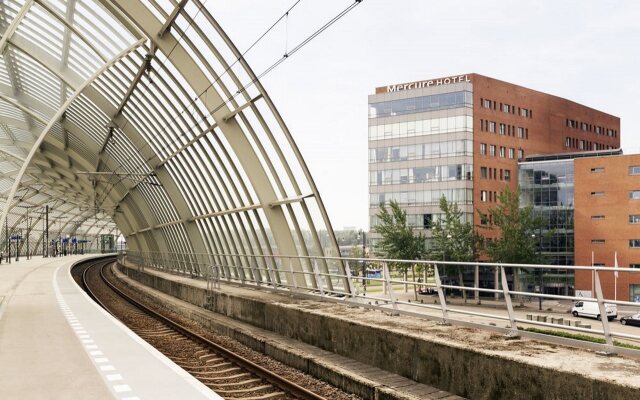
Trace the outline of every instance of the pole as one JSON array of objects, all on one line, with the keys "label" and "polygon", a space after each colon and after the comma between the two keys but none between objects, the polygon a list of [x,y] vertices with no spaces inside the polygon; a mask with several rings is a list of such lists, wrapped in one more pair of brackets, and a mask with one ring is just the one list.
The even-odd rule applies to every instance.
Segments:
[{"label": "pole", "polygon": [[363,262],[363,285],[366,291],[366,262],[364,259],[366,254],[365,252],[366,234],[364,230],[362,230],[362,248],[363,254],[362,252]]},{"label": "pole", "polygon": [[45,249],[46,251],[44,256],[49,258],[49,207],[47,204],[45,207],[45,221],[46,225],[45,229],[46,237],[46,244]]},{"label": "pole", "polygon": [[[543,286],[543,272],[542,268],[539,268],[539,279],[540,293],[538,294],[542,294],[544,293]],[[542,238],[541,229],[539,229],[539,239],[538,254],[539,252],[538,262],[540,262],[540,256],[542,249]],[[538,297],[539,307],[539,311],[543,310],[542,309],[542,297]]]},{"label": "pole", "polygon": [[30,249],[29,245],[30,227],[30,223],[28,213],[29,208],[28,210],[27,208],[27,236],[26,240],[27,252],[27,260],[30,260]]},{"label": "pole", "polygon": [[10,241],[8,229],[8,218],[6,218],[5,223],[5,229],[6,247],[7,261],[10,262],[10,256],[9,251],[10,247],[9,242]]}]

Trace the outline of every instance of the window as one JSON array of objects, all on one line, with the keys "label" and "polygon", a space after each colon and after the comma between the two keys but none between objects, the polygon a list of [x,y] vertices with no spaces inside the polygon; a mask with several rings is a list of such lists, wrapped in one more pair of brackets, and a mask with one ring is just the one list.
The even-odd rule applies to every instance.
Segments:
[{"label": "window", "polygon": [[629,223],[633,224],[637,224],[640,223],[640,215],[629,215]]},{"label": "window", "polygon": [[629,174],[632,175],[640,175],[640,166],[633,166],[629,167]]},{"label": "window", "polygon": [[629,198],[633,200],[639,200],[640,198],[640,190],[629,191]]},{"label": "window", "polygon": [[591,168],[591,172],[593,173],[597,173],[604,172],[605,170],[605,168],[601,167],[594,167],[596,168]]},{"label": "window", "polygon": [[629,264],[629,268],[638,269],[640,269],[640,264]]},{"label": "window", "polygon": [[510,159],[514,159],[515,157],[515,150],[514,148],[510,148],[509,151],[509,157]]},{"label": "window", "polygon": [[632,248],[640,248],[640,239],[633,239],[629,240],[629,247]]},{"label": "window", "polygon": [[487,145],[485,143],[481,143],[480,146],[480,154],[482,155],[486,155],[487,151]]},{"label": "window", "polygon": [[591,192],[591,196],[603,196],[604,194],[604,192]]},{"label": "window", "polygon": [[500,145],[499,153],[501,158],[505,158],[506,156],[506,148],[501,146]]},{"label": "window", "polygon": [[499,134],[501,135],[505,135],[506,133],[506,125],[504,123],[500,123],[499,126]]},{"label": "window", "polygon": [[510,181],[510,170],[506,169],[505,168],[504,175],[504,180],[506,181]]},{"label": "window", "polygon": [[595,239],[590,241],[592,242],[590,243],[595,244],[605,244],[605,240],[601,239]]},{"label": "window", "polygon": [[496,153],[496,146],[494,145],[490,145],[490,156],[495,157]]},{"label": "window", "polygon": [[489,132],[494,133],[496,132],[496,122],[492,121],[490,121],[489,124]]},{"label": "window", "polygon": [[505,112],[510,113],[511,111],[511,106],[507,104],[504,104],[503,107],[502,111]]},{"label": "window", "polygon": [[518,149],[518,158],[519,160],[524,159],[524,150],[522,149]]},{"label": "window", "polygon": [[487,191],[484,191],[484,190],[480,192],[480,198],[481,202],[486,202],[487,200]]},{"label": "window", "polygon": [[484,102],[484,106],[485,108],[489,108],[490,110],[491,106],[491,100],[485,100]]},{"label": "window", "polygon": [[486,179],[487,177],[487,167],[482,167],[481,166],[480,171],[481,178]]},{"label": "window", "polygon": [[590,217],[592,218],[590,219],[595,220],[604,220],[605,218],[605,216],[603,215],[595,215]]},{"label": "window", "polygon": [[524,136],[524,128],[520,127],[518,127],[517,130],[518,134],[517,132],[517,137],[519,138],[523,138]]},{"label": "window", "polygon": [[432,214],[423,214],[423,223],[424,229],[431,229],[433,216]]}]

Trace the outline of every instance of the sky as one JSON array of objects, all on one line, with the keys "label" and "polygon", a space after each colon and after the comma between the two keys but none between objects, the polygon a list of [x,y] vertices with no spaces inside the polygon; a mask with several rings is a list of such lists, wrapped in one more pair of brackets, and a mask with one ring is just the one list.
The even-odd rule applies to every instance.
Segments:
[{"label": "sky", "polygon": [[[352,227],[368,229],[367,96],[378,86],[474,72],[565,98],[620,117],[622,146],[625,154],[640,153],[640,103],[635,93],[640,93],[638,72],[640,68],[640,1],[556,0],[538,0],[534,2],[492,1],[363,0],[358,6],[261,80],[263,84],[290,129],[313,176],[334,228]],[[301,0],[290,13],[246,57],[255,72],[260,73],[284,54],[351,4],[352,0]],[[205,4],[239,49],[244,51],[294,4],[297,0],[208,0]]]}]

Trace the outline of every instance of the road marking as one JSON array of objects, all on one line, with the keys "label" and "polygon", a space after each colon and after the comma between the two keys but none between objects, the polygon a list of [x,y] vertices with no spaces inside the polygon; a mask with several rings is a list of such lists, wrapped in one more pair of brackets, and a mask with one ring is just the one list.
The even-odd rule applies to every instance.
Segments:
[{"label": "road marking", "polygon": [[130,392],[131,390],[130,386],[125,384],[121,384],[123,385],[115,385],[113,386],[114,390],[118,393],[126,392]]},{"label": "road marking", "polygon": [[[114,365],[97,365],[108,363],[109,359],[106,357],[99,357],[105,355],[94,342],[94,341],[73,313],[63,297],[58,286],[57,279],[57,275],[61,266],[56,269],[53,278],[53,285],[55,294],[60,308],[68,323],[79,339],[84,345],[85,350],[91,356],[93,361],[102,373],[105,379],[110,382],[115,381],[123,381],[122,375],[117,373],[106,373],[117,371]],[[131,386],[124,384],[112,385],[111,388],[116,393],[132,392]],[[139,400],[139,397],[128,397],[121,400]]]}]

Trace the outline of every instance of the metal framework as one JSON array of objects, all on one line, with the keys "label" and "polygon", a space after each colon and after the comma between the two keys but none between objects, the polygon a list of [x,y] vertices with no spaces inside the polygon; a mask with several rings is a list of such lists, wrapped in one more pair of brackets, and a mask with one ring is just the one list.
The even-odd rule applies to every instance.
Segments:
[{"label": "metal framework", "polygon": [[[68,220],[60,228],[61,232],[118,231],[126,237],[128,248],[142,252],[207,253],[212,264],[229,265],[238,277],[268,282],[274,277],[261,271],[279,268],[266,257],[282,254],[303,256],[292,265],[298,285],[317,289],[319,281],[302,273],[315,269],[304,257],[325,255],[326,248],[337,254],[337,246],[326,211],[308,169],[286,125],[259,81],[245,88],[256,76],[235,46],[200,0],[0,0],[0,191],[3,207],[2,221],[9,221],[11,231],[21,225],[21,207],[52,205],[51,221]],[[317,266],[324,273],[345,276],[343,264],[322,262]],[[324,289],[349,291],[346,278],[322,281]]]}]

